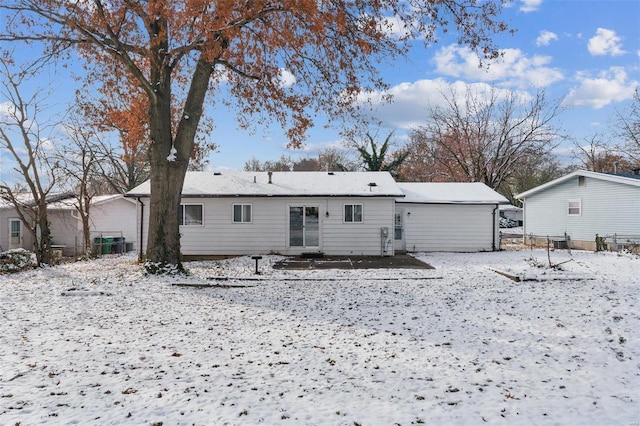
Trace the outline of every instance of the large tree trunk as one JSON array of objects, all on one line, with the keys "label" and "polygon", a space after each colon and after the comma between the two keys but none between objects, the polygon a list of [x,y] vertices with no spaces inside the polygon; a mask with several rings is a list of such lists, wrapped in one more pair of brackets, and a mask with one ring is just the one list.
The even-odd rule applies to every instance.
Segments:
[{"label": "large tree trunk", "polygon": [[202,114],[202,108],[213,66],[201,59],[196,67],[184,107],[183,113],[173,138],[171,125],[170,74],[164,79],[164,84],[159,84],[158,93],[150,98],[150,128],[151,142],[149,152],[151,166],[150,185],[149,228],[147,244],[147,271],[154,273],[173,272],[182,272],[179,224],[178,219],[183,184],[193,147],[198,124]]}]

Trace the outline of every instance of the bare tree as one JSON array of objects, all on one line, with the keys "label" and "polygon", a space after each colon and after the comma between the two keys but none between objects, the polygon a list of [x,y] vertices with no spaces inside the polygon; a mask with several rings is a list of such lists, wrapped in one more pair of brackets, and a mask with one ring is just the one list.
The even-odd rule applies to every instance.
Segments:
[{"label": "bare tree", "polygon": [[509,179],[498,188],[498,192],[505,196],[512,204],[518,206],[522,202],[515,198],[516,195],[560,177],[572,171],[576,167],[564,165],[552,151],[541,156],[537,156],[526,157],[517,165],[516,170]]},{"label": "bare tree", "polygon": [[68,188],[69,192],[74,194],[74,207],[81,219],[82,227],[84,256],[91,256],[91,241],[90,218],[92,202],[94,197],[102,193],[104,186],[104,177],[99,165],[101,157],[96,150],[96,130],[88,123],[81,123],[76,120],[72,120],[64,125],[67,136],[67,143],[61,144],[56,148],[56,158],[62,173],[60,180],[60,186]]},{"label": "bare tree", "polygon": [[333,147],[329,147],[331,148],[319,149],[317,158],[318,166],[320,171],[356,171],[359,166],[358,161],[353,157],[351,150]]},{"label": "bare tree", "polygon": [[464,96],[460,97],[452,87],[450,94],[444,94],[444,106],[431,107],[426,124],[412,131],[412,150],[419,146],[420,150],[428,155],[429,162],[436,165],[437,177],[455,181],[482,182],[496,190],[516,172],[518,164],[526,157],[544,156],[553,149],[555,140],[562,137],[552,123],[560,111],[560,102],[548,104],[544,91],[539,91],[528,99],[511,92],[500,92],[493,89],[486,95],[474,92],[469,88]]},{"label": "bare tree", "polygon": [[268,160],[263,162],[253,157],[244,164],[244,171],[353,171],[358,168],[358,164],[350,158],[348,152],[333,148],[327,148],[318,151],[317,157],[309,155],[296,160],[289,156],[282,155],[279,160],[275,161]]},{"label": "bare tree", "polygon": [[280,159],[275,161],[268,160],[263,162],[254,157],[253,157],[245,163],[244,168],[245,171],[292,171],[294,164],[294,160],[289,156],[281,155]]},{"label": "bare tree", "polygon": [[6,201],[13,205],[20,220],[32,237],[38,266],[51,263],[51,233],[47,213],[47,204],[55,199],[53,191],[56,184],[58,165],[50,161],[47,149],[48,140],[42,133],[45,126],[37,121],[41,105],[37,90],[32,97],[24,97],[21,88],[32,74],[24,70],[14,72],[7,61],[3,61],[0,70],[2,85],[0,89],[0,103],[5,106],[0,114],[0,147],[9,152],[11,160],[16,164],[15,169],[21,184],[17,185],[11,182],[0,182],[0,196]]},{"label": "bare tree", "polygon": [[614,135],[620,138],[623,142],[618,145],[619,149],[627,155],[633,163],[633,168],[640,168],[640,89],[636,88],[633,99],[632,105],[625,111],[616,110],[615,114]]},{"label": "bare tree", "polygon": [[585,138],[583,143],[574,140],[573,155],[578,162],[580,167],[590,171],[614,173],[625,171],[629,171],[632,167],[632,163],[625,153],[616,146],[605,142],[603,134],[595,133],[590,136]]}]

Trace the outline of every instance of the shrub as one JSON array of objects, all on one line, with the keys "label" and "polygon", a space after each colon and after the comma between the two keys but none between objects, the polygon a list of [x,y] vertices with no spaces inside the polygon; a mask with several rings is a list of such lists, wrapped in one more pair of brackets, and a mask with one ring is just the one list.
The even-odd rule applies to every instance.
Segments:
[{"label": "shrub", "polygon": [[20,248],[21,249],[14,249],[0,253],[0,273],[15,273],[26,269],[33,268],[37,264],[35,254],[24,249]]}]

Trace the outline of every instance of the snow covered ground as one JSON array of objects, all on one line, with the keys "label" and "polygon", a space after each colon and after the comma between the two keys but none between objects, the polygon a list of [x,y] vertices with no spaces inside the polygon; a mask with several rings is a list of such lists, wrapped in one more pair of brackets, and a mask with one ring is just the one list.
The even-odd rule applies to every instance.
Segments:
[{"label": "snow covered ground", "polygon": [[[546,251],[527,250],[472,254],[419,254],[434,270],[355,270],[273,271],[269,266],[279,258],[265,255],[258,280],[204,280],[216,276],[253,278],[254,261],[246,256],[228,261],[188,263],[194,277],[175,279],[144,276],[133,257],[110,257],[0,277],[0,424],[104,424],[291,425],[528,424],[636,425],[640,423],[640,260],[639,256],[573,251],[573,259],[556,271],[541,266],[548,262]],[[517,276],[540,277],[541,281],[512,281],[494,270]],[[177,287],[171,283],[219,283],[213,288]],[[570,258],[567,252],[553,252],[550,259],[557,264]]]}]

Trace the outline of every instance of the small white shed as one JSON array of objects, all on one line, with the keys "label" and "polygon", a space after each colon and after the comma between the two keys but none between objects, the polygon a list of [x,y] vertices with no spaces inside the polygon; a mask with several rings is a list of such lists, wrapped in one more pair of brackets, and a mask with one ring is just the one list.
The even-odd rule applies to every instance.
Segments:
[{"label": "small white shed", "polygon": [[507,199],[482,183],[398,183],[405,197],[396,199],[395,228],[395,249],[411,252],[432,251],[457,252],[494,251],[499,249],[499,205],[508,203]]}]

